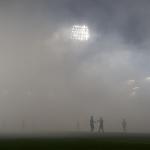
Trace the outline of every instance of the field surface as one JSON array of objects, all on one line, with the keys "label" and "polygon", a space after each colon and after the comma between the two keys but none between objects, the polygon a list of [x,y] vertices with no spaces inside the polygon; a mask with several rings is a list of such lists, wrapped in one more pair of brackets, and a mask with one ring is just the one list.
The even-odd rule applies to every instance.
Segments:
[{"label": "field surface", "polygon": [[146,134],[113,134],[107,133],[103,135],[95,134],[69,134],[45,136],[41,135],[35,136],[15,136],[17,135],[9,136],[2,136],[0,139],[0,150],[9,150],[7,149],[14,150],[110,150],[108,149],[117,150],[143,150],[147,149],[150,150],[150,135]]}]

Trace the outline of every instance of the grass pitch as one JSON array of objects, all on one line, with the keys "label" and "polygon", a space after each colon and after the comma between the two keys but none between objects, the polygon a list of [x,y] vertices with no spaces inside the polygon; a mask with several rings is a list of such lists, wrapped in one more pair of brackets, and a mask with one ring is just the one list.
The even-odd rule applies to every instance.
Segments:
[{"label": "grass pitch", "polygon": [[9,137],[1,138],[0,141],[0,149],[3,150],[54,150],[110,150],[108,149],[117,150],[141,150],[150,149],[150,135],[138,134],[128,134],[124,135],[118,134],[107,134],[103,135],[91,134],[78,135],[80,134],[76,135],[68,135],[54,136],[50,136],[22,137]]}]

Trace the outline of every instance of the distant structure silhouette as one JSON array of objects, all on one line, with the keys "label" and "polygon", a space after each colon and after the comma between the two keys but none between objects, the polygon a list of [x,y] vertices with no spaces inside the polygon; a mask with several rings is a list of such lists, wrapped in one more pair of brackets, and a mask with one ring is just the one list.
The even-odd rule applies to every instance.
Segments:
[{"label": "distant structure silhouette", "polygon": [[2,122],[2,127],[3,129],[6,128],[6,121],[4,119]]},{"label": "distant structure silhouette", "polygon": [[100,118],[97,122],[99,123],[98,130],[99,134],[102,130],[102,133],[104,133],[104,121],[102,117],[100,117]]},{"label": "distant structure silhouette", "polygon": [[80,131],[80,122],[78,120],[76,125],[77,127],[77,131]]},{"label": "distant structure silhouette", "polygon": [[24,131],[25,127],[25,120],[22,120],[22,128]]},{"label": "distant structure silhouette", "polygon": [[122,126],[124,134],[127,130],[126,127],[127,129],[127,123],[125,119],[122,120]]},{"label": "distant structure silhouette", "polygon": [[94,132],[94,117],[92,115],[90,119],[90,124],[91,132]]}]

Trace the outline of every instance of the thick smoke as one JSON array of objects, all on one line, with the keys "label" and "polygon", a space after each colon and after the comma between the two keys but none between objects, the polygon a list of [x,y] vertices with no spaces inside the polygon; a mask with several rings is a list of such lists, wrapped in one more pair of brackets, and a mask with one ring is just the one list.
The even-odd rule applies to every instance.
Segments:
[{"label": "thick smoke", "polygon": [[[148,78],[150,74],[149,65],[149,37],[150,33],[149,26],[149,19],[150,9],[149,0],[86,0],[82,1],[64,0],[57,0],[53,1],[49,0],[24,0],[4,1],[0,1],[0,18],[1,22],[0,29],[0,83],[0,122],[4,131],[3,125],[5,124],[5,131],[10,132],[27,132],[36,131],[34,132],[71,131],[76,130],[76,123],[80,121],[81,130],[89,130],[89,119],[90,115],[94,115],[96,119],[103,115],[105,127],[106,131],[121,131],[121,119],[125,117],[128,122],[128,130],[134,132],[142,132],[149,131],[150,119],[148,119],[149,109],[149,93],[150,84]],[[90,33],[91,37],[89,41],[84,43],[73,41],[69,38],[70,30],[73,24],[87,24],[90,29]],[[22,122],[25,122],[25,130],[22,129]]]}]

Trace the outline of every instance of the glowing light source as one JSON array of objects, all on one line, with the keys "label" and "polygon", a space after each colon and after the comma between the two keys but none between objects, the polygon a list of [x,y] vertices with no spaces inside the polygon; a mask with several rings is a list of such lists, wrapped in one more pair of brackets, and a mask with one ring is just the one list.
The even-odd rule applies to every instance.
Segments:
[{"label": "glowing light source", "polygon": [[88,26],[84,25],[80,26],[81,25],[74,25],[72,28],[71,38],[75,40],[83,41],[87,41],[88,40],[90,36]]},{"label": "glowing light source", "polygon": [[146,80],[149,81],[150,81],[150,77],[147,77]]},{"label": "glowing light source", "polygon": [[127,83],[130,87],[131,86],[135,84],[137,82],[134,80],[128,80]]},{"label": "glowing light source", "polygon": [[133,87],[134,92],[135,91],[141,88],[139,87],[135,86],[137,87]]}]

